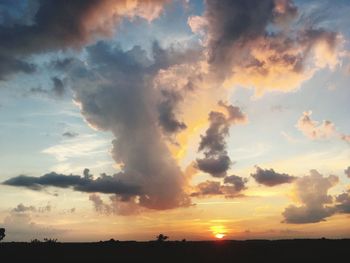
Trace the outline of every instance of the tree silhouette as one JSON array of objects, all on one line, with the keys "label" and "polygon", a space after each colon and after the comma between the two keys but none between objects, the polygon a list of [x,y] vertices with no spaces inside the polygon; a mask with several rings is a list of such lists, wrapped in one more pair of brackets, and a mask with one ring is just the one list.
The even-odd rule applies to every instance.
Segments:
[{"label": "tree silhouette", "polygon": [[159,234],[156,238],[158,242],[162,242],[169,238],[169,237],[162,234]]},{"label": "tree silhouette", "polygon": [[4,240],[5,235],[6,237],[5,232],[5,228],[0,228],[0,242],[3,238]]}]

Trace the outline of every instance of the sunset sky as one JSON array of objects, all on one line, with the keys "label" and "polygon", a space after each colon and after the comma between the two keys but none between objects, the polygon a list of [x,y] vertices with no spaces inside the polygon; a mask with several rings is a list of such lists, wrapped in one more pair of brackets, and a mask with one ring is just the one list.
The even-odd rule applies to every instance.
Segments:
[{"label": "sunset sky", "polygon": [[6,241],[28,241],[32,239],[55,238],[62,241],[137,240],[153,240],[158,233],[165,233],[172,240],[194,240],[321,237],[350,238],[350,0],[59,0],[0,0],[0,227],[6,228]]}]

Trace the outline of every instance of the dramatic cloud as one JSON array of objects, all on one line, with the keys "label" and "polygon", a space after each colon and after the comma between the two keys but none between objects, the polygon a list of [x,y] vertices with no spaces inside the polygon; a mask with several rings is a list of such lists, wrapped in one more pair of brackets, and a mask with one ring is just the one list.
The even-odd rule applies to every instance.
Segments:
[{"label": "dramatic cloud", "polygon": [[[152,1],[146,0],[103,0],[99,1],[93,0],[79,0],[75,1],[63,0],[61,1],[51,0],[45,1],[27,1],[26,9],[22,10],[17,6],[13,6],[10,1],[6,2],[1,9],[10,11],[3,13],[7,17],[0,21],[0,80],[12,73],[21,72],[29,73],[33,71],[33,66],[22,60],[25,56],[33,54],[68,48],[77,48],[98,38],[111,36],[115,30],[115,26],[124,18],[140,17],[148,20],[152,20],[159,16],[166,0],[156,0]],[[17,10],[13,13],[9,10]]]},{"label": "dramatic cloud", "polygon": [[328,139],[332,137],[336,137],[346,142],[350,143],[350,136],[339,132],[337,131],[335,126],[333,122],[326,120],[319,124],[319,122],[312,120],[311,117],[312,111],[308,111],[303,113],[302,117],[298,120],[296,127],[307,137],[313,140]]},{"label": "dramatic cloud", "polygon": [[333,175],[325,177],[319,173],[315,170],[311,170],[310,175],[300,178],[296,181],[295,190],[295,194],[302,206],[297,206],[291,205],[284,210],[283,214],[285,223],[303,224],[304,223],[314,223],[318,222],[323,221],[328,217],[338,212],[336,207],[332,205],[333,201],[333,197],[328,194],[329,189],[335,185],[338,181],[338,177]]},{"label": "dramatic cloud", "polygon": [[224,185],[220,182],[207,180],[207,181],[200,183],[195,187],[195,191],[191,195],[195,197],[206,197],[216,195],[222,195],[226,197],[227,198],[231,198],[243,196],[242,191],[247,188],[246,187],[247,180],[235,175],[231,175],[224,178]]},{"label": "dramatic cloud", "polygon": [[95,179],[90,175],[88,169],[84,169],[84,176],[74,175],[70,175],[58,174],[54,172],[49,173],[44,175],[40,177],[34,177],[22,175],[8,179],[3,184],[5,185],[29,188],[33,190],[41,190],[45,187],[50,187],[48,186],[63,188],[67,188],[72,187],[74,190],[84,192],[98,192],[112,194],[118,194],[122,195],[126,197],[140,194],[141,190],[139,186],[127,184],[122,181],[121,175],[117,174],[110,176],[105,174],[101,174],[101,176]]},{"label": "dramatic cloud", "polygon": [[[142,187],[142,193],[139,197],[140,205],[148,208],[165,209],[189,205],[190,201],[187,195],[184,191],[184,187],[187,183],[186,179],[169,149],[164,138],[169,132],[179,131],[185,124],[177,120],[173,110],[174,105],[180,97],[171,93],[164,92],[165,86],[161,89],[155,86],[155,78],[160,70],[176,64],[185,63],[194,58],[190,56],[185,56],[182,49],[177,50],[170,48],[165,50],[155,44],[150,58],[143,49],[138,46],[126,51],[121,50],[119,46],[110,46],[102,41],[95,45],[87,48],[87,64],[73,69],[70,74],[71,84],[76,102],[80,106],[83,116],[90,125],[99,130],[111,131],[115,137],[111,151],[113,159],[121,166],[123,176],[123,181],[127,184],[136,185]],[[91,68],[85,65],[94,65]]]},{"label": "dramatic cloud", "polygon": [[262,184],[266,186],[270,186],[270,187],[282,184],[294,182],[293,181],[297,178],[295,177],[287,174],[275,172],[273,169],[263,169],[258,166],[256,166],[256,172],[251,174],[251,175],[255,180],[257,183]]},{"label": "dramatic cloud", "polygon": [[299,87],[302,82],[312,77],[316,70],[327,67],[332,69],[339,64],[340,50],[344,40],[339,34],[320,28],[300,26],[292,21],[297,21],[298,11],[292,0],[260,0],[246,1],[212,0],[206,2],[206,11],[202,17],[192,17],[188,22],[193,31],[203,35],[203,31],[206,31],[204,45],[207,49],[209,65],[213,74],[228,87],[237,84],[247,87],[255,87],[257,96],[268,90],[289,91]]},{"label": "dramatic cloud", "polygon": [[225,113],[221,112],[215,111],[210,112],[209,117],[209,127],[204,135],[202,135],[198,150],[200,152],[204,152],[204,158],[200,159],[197,159],[197,165],[199,169],[205,172],[210,174],[215,177],[224,177],[232,162],[229,157],[226,150],[226,138],[228,137],[230,125],[234,124],[243,123],[247,121],[247,117],[241,112],[240,108],[231,105],[227,105],[220,101],[219,106],[224,109]]}]

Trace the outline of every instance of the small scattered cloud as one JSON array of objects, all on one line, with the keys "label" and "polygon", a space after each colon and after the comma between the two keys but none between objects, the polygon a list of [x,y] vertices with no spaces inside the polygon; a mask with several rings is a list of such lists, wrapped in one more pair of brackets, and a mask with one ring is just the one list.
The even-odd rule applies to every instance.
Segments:
[{"label": "small scattered cloud", "polygon": [[287,175],[289,174],[279,173],[276,172],[272,169],[263,169],[258,166],[256,166],[256,172],[251,174],[251,175],[255,180],[257,183],[265,185],[270,187],[282,184],[289,183],[293,182],[296,178],[295,176]]},{"label": "small scattered cloud", "polygon": [[303,112],[303,114],[298,121],[296,127],[307,137],[313,140],[316,140],[329,139],[333,137],[338,138],[348,143],[350,143],[350,135],[345,134],[338,132],[333,122],[328,120],[324,120],[321,124],[317,121],[315,121],[311,119],[312,111],[306,111],[308,112]]},{"label": "small scattered cloud", "polygon": [[40,224],[34,221],[34,215],[36,219],[41,213],[47,213],[51,211],[51,207],[49,204],[43,207],[27,206],[20,204],[13,208],[10,212],[4,219],[4,221],[0,223],[2,226],[6,228],[7,240],[12,241],[29,241],[33,239],[53,238],[57,238],[63,234],[68,231],[65,229],[59,229],[52,226]]},{"label": "small scattered cloud", "polygon": [[234,175],[224,177],[223,182],[207,180],[207,181],[200,183],[194,187],[194,192],[190,196],[197,197],[207,197],[221,195],[227,198],[243,197],[243,192],[246,188],[247,179]]},{"label": "small scattered cloud", "polygon": [[62,135],[63,137],[70,138],[74,138],[78,136],[79,134],[74,132],[66,131],[68,132],[64,132]]},{"label": "small scattered cloud", "polygon": [[40,207],[30,206],[26,206],[21,203],[17,205],[18,206],[14,208],[13,207],[12,212],[18,213],[31,212],[37,212],[41,213],[50,212],[52,208],[50,204],[48,204],[45,206]]}]

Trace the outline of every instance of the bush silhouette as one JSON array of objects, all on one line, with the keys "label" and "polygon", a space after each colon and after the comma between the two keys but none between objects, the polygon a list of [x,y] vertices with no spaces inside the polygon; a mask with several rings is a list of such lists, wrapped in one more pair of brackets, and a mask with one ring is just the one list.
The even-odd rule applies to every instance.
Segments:
[{"label": "bush silhouette", "polygon": [[58,240],[57,239],[45,238],[44,237],[44,242],[49,243],[57,243]]},{"label": "bush silhouette", "polygon": [[4,240],[5,235],[6,237],[5,232],[5,228],[0,228],[0,242],[3,238]]},{"label": "bush silhouette", "polygon": [[168,236],[161,234],[159,234],[156,238],[158,242],[162,242],[169,238]]}]

